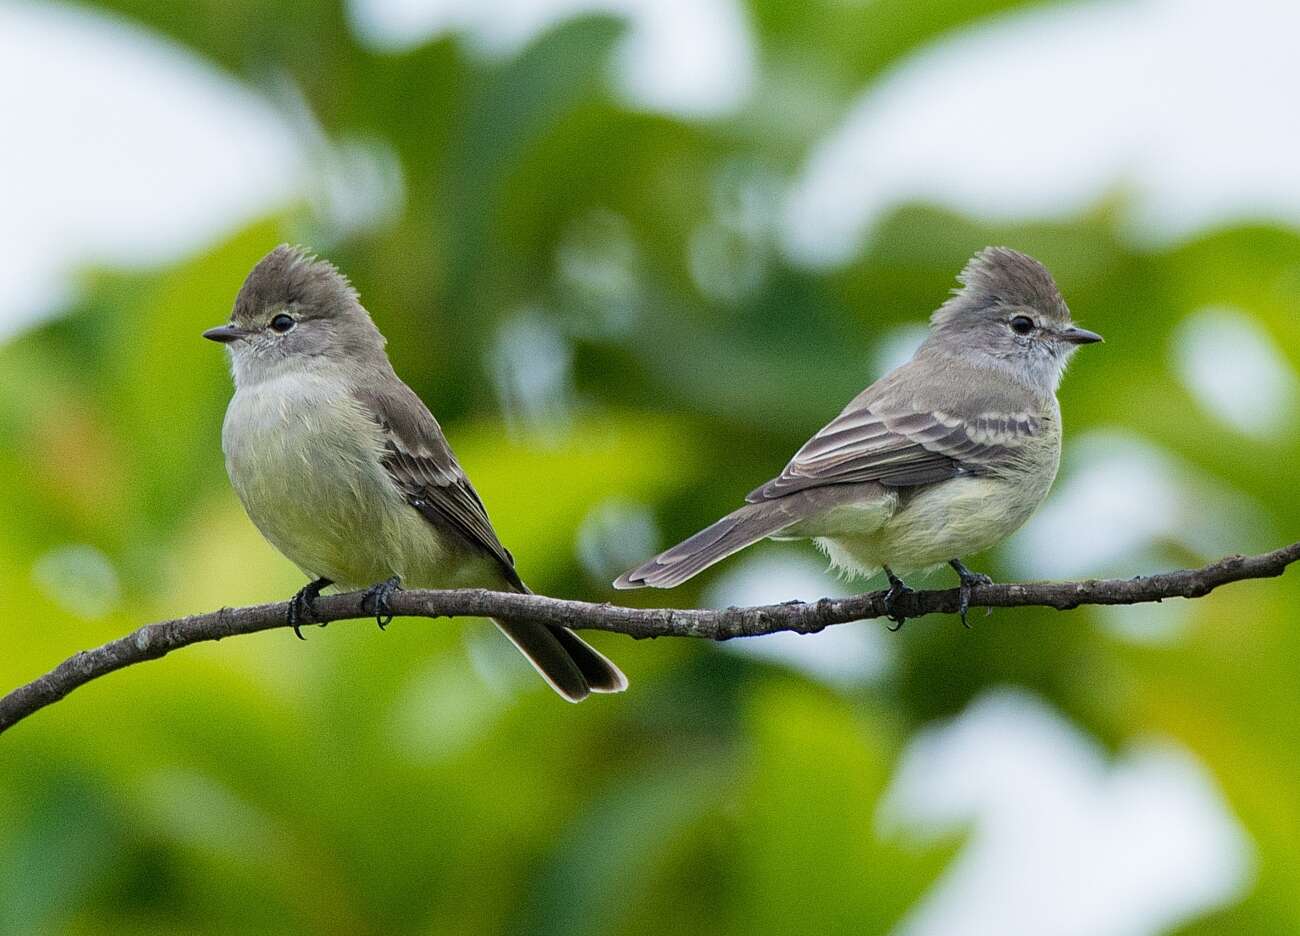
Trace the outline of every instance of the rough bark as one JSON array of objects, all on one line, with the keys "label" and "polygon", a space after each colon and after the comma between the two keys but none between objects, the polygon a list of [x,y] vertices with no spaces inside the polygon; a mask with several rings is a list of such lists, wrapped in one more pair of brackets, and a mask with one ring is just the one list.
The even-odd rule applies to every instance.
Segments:
[{"label": "rough bark", "polygon": [[[446,591],[403,591],[392,597],[391,606],[396,617],[492,617],[622,633],[636,638],[689,637],[723,640],[781,632],[814,633],[832,625],[887,616],[883,591],[842,598],[718,610],[642,609],[551,598],[545,596],[470,589]],[[288,627],[288,602],[230,608],[144,626],[105,645],[75,654],[48,673],[0,698],[0,732],[94,679],[121,668],[157,658],[194,643]],[[1198,598],[1227,583],[1278,576],[1300,558],[1300,542],[1250,558],[1233,555],[1201,568],[1122,579],[975,586],[970,593],[970,607],[996,608],[1035,606],[1067,610],[1083,605],[1136,604],[1174,598]],[[959,603],[958,589],[916,591],[899,596],[892,607],[895,614],[910,619],[936,613],[956,613]],[[315,606],[317,623],[372,617],[362,607],[362,592],[320,597]]]}]

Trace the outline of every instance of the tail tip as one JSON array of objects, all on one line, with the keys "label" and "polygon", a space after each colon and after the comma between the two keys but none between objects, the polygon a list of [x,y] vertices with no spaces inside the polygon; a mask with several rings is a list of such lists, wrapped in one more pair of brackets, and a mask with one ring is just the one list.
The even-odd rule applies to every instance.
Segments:
[{"label": "tail tip", "polygon": [[590,692],[599,694],[614,694],[623,692],[628,689],[629,683],[626,677],[618,668],[611,665],[611,669],[608,682],[594,683],[589,683]]},{"label": "tail tip", "polygon": [[577,704],[585,700],[590,693],[590,688],[580,692],[575,692],[571,690],[561,688],[552,683],[548,680],[548,684],[561,699],[570,704]]},{"label": "tail tip", "polygon": [[634,578],[640,570],[631,570],[624,573],[612,582],[612,587],[618,590],[630,590],[645,587],[646,583],[638,578]]}]

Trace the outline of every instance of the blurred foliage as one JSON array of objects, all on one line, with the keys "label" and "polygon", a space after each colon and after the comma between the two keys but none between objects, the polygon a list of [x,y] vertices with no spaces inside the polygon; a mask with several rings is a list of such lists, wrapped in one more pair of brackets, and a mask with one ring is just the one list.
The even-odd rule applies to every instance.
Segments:
[{"label": "blurred foliage", "polygon": [[[1273,526],[1238,548],[1277,545],[1300,530],[1294,483],[1300,436],[1230,437],[1173,375],[1167,350],[1190,309],[1223,304],[1245,311],[1300,368],[1300,235],[1250,226],[1210,233],[1159,253],[1135,250],[1107,205],[1064,223],[993,226],[918,204],[894,213],[851,266],[818,275],[785,264],[765,216],[812,146],[877,74],[937,34],[1014,4],[977,0],[802,5],[754,0],[750,12],[768,85],[731,118],[689,122],[630,110],[607,91],[607,60],[623,26],[604,16],[568,20],[507,61],[482,61],[452,37],[395,55],[360,46],[336,2],[114,0],[97,4],[160,33],[273,97],[295,86],[331,140],[380,140],[397,154],[406,197],[399,215],[373,229],[338,230],[308,204],[258,224],[178,266],[145,274],[88,271],[77,305],[0,347],[0,478],[9,521],[0,526],[6,689],[147,620],[288,596],[301,581],[246,522],[223,476],[218,430],[230,389],[223,356],[197,333],[222,320],[247,269],[281,239],[311,243],[347,270],[388,338],[396,367],[438,414],[528,581],[545,593],[611,601],[608,569],[586,561],[578,540],[601,510],[651,512],[663,546],[725,512],[875,375],[874,344],[896,326],[921,322],[974,248],[1010,242],[1052,267],[1078,316],[1109,339],[1072,372],[1061,394],[1071,433],[1120,426],[1257,504]],[[1177,640],[1134,643],[1101,626],[1094,611],[1001,613],[969,632],[937,618],[890,637],[896,661],[881,680],[848,690],[692,641],[596,639],[632,677],[626,696],[562,706],[481,622],[401,622],[382,637],[366,625],[336,625],[300,644],[280,632],[203,646],[95,683],[11,731],[0,748],[0,933],[886,933],[930,886],[961,843],[918,844],[881,837],[873,818],[899,753],[916,731],[998,685],[1026,686],[1115,749],[1146,734],[1170,737],[1204,761],[1258,850],[1256,880],[1243,900],[1183,932],[1300,932],[1300,590],[1295,575],[1196,601]],[[501,388],[538,328],[570,357],[542,419]],[[695,606],[716,573],[669,594],[623,593],[618,600]],[[1171,547],[1148,559],[1160,565],[1208,558]],[[999,553],[980,567],[1007,574]]]}]

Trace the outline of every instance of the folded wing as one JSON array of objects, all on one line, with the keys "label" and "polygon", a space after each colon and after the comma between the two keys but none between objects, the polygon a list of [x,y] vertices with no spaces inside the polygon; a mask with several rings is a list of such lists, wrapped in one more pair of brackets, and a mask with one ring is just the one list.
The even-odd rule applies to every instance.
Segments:
[{"label": "folded wing", "polygon": [[[389,476],[411,506],[439,530],[449,530],[496,559],[507,582],[521,593],[530,591],[517,574],[511,553],[503,546],[493,528],[483,504],[454,455],[436,420],[413,391],[396,379],[380,390],[357,390],[357,400],[371,413],[381,428],[384,445],[381,461]],[[527,622],[495,622],[549,684],[566,700],[578,702],[592,692],[620,692],[628,683],[618,667],[568,629]]]},{"label": "folded wing", "polygon": [[[1048,416],[1009,412],[994,398],[974,407],[975,415],[963,416],[886,396],[888,382],[864,393],[806,443],[778,476],[747,495],[747,505],[620,577],[614,584],[617,588],[672,587],[760,539],[796,529],[809,513],[824,509],[834,486],[879,484],[883,488],[904,488],[935,483],[963,475],[978,476],[1011,470],[1025,458],[1025,444],[1045,429]],[[845,497],[863,497],[861,487]]]},{"label": "folded wing", "polygon": [[779,498],[801,490],[832,485],[876,482],[889,487],[906,487],[939,482],[962,474],[975,475],[991,473],[1016,463],[1023,442],[1041,431],[1041,419],[1027,414],[985,413],[966,418],[939,411],[890,413],[869,405],[851,406],[816,434],[794,456],[779,476],[749,494],[746,501],[753,503]]}]

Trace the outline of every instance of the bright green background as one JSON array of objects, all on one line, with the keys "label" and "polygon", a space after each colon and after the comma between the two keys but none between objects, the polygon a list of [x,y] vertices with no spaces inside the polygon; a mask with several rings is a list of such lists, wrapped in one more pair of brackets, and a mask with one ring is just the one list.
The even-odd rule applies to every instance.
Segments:
[{"label": "bright green background", "polygon": [[[288,596],[302,582],[246,522],[222,472],[218,428],[230,390],[223,354],[196,336],[223,318],[247,269],[282,239],[315,244],[349,273],[390,341],[395,366],[435,410],[532,587],[557,596],[694,606],[710,575],[669,594],[617,594],[582,568],[574,534],[609,499],[651,505],[666,544],[734,506],[869,379],[874,341],[890,326],[923,320],[974,248],[1011,243],[1048,263],[1078,316],[1109,341],[1083,354],[1061,393],[1070,433],[1122,426],[1263,505],[1280,545],[1300,528],[1294,481],[1300,432],[1264,441],[1230,435],[1201,411],[1169,369],[1168,345],[1182,316],[1203,305],[1231,305],[1254,317],[1300,369],[1300,234],[1251,226],[1206,233],[1168,250],[1139,253],[1120,238],[1115,204],[1051,225],[993,226],[917,204],[890,215],[867,253],[836,273],[814,275],[787,266],[770,242],[721,226],[736,263],[761,263],[763,278],[731,302],[709,301],[693,285],[684,245],[697,226],[716,223],[738,178],[790,179],[813,143],[882,69],[937,34],[1011,4],[971,0],[834,4],[749,3],[763,62],[815,65],[825,111],[778,122],[754,105],[727,120],[690,122],[629,112],[607,92],[606,59],[622,27],[610,18],[571,20],[504,64],[484,64],[447,38],[397,56],[361,48],[335,3],[104,2],[256,86],[279,68],[299,85],[328,134],[387,140],[399,156],[407,187],[406,211],[382,229],[338,241],[305,206],[261,222],[176,267],[138,274],[90,270],[78,305],[0,347],[0,590],[4,604],[0,683],[14,687],[77,651],[153,619]],[[594,638],[632,677],[627,695],[567,707],[522,669],[482,622],[400,621],[381,637],[369,623],[336,625],[300,644],[284,631],[206,645],[95,682],[0,739],[0,933],[885,933],[926,890],[961,843],[924,846],[879,836],[873,824],[877,801],[909,736],[995,686],[1024,686],[1114,750],[1145,735],[1168,736],[1202,760],[1256,847],[1257,875],[1244,900],[1181,933],[1300,933],[1300,577],[1248,583],[1196,603],[1187,630],[1173,643],[1131,644],[1096,626],[1094,612],[1002,611],[967,633],[946,618],[915,622],[892,638],[897,665],[870,688],[842,691],[702,643]],[[572,341],[575,400],[566,429],[545,436],[507,432],[486,361],[503,317],[531,305]],[[122,593],[107,615],[79,614],[41,589],[38,559],[77,544],[93,545],[117,569]],[[616,264],[630,274],[602,290],[563,273],[561,244]],[[1209,559],[1169,548],[1163,566]],[[485,656],[504,685],[480,678]],[[978,565],[1005,575],[996,553]]]}]

